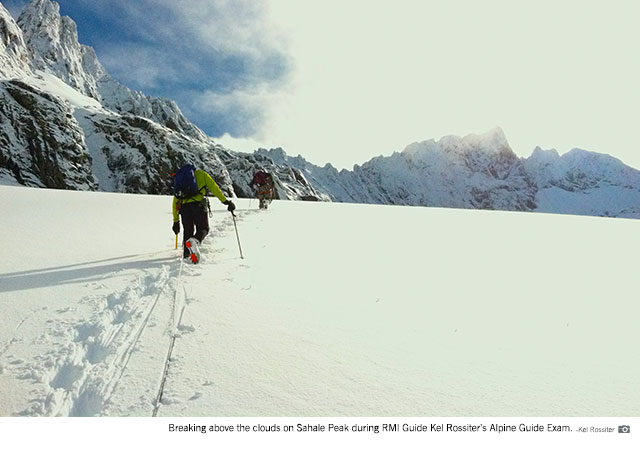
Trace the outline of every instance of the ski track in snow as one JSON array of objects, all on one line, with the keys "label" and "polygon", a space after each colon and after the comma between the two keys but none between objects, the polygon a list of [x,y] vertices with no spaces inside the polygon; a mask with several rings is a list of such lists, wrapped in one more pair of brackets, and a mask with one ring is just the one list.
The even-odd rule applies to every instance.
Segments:
[{"label": "ski track in snow", "polygon": [[[195,332],[194,327],[181,325],[182,316],[190,300],[185,284],[195,282],[202,268],[185,263],[177,256],[175,260],[158,268],[142,269],[123,269],[87,286],[99,292],[82,296],[76,303],[90,306],[91,315],[81,320],[66,320],[63,313],[75,311],[72,298],[68,307],[57,310],[57,318],[51,318],[50,312],[41,335],[37,338],[35,344],[45,344],[49,348],[56,348],[28,360],[8,354],[14,343],[23,342],[19,332],[22,325],[37,314],[48,310],[47,306],[35,309],[21,319],[12,336],[0,348],[0,358],[7,356],[8,364],[2,365],[0,359],[0,373],[7,370],[18,379],[33,382],[36,386],[30,393],[26,408],[11,414],[21,416],[95,416],[108,415],[111,408],[119,415],[126,414],[127,405],[114,405],[112,399],[127,372],[127,368],[138,352],[145,351],[141,342],[144,334],[153,334],[153,338],[164,337],[166,341],[162,355],[153,355],[158,362],[156,375],[145,380],[147,394],[140,397],[141,405],[130,405],[129,410],[135,415],[143,415],[140,411],[146,409],[149,415],[155,415],[163,403],[169,404],[175,401],[170,394],[163,397],[165,377],[170,376],[172,361],[179,359],[171,353],[175,341],[181,334]],[[218,237],[234,230],[231,217],[212,222],[211,234]],[[214,239],[205,239],[202,245],[203,265],[215,263]],[[128,283],[124,289],[113,289],[112,280],[122,276],[124,271]],[[163,315],[157,310],[159,304],[170,306],[169,320],[158,324]]]},{"label": "ski track in snow", "polygon": [[43,342],[52,342],[59,350],[50,352],[18,367],[24,379],[30,378],[46,383],[44,391],[36,390],[37,395],[29,401],[29,407],[17,414],[23,415],[70,416],[84,416],[99,415],[125,370],[142,332],[148,324],[154,308],[165,290],[169,275],[168,267],[166,266],[157,274],[148,273],[137,276],[125,290],[106,294],[93,299],[87,297],[84,301],[93,303],[94,314],[81,322],[68,322],[64,320],[49,320],[43,334],[38,338]]}]

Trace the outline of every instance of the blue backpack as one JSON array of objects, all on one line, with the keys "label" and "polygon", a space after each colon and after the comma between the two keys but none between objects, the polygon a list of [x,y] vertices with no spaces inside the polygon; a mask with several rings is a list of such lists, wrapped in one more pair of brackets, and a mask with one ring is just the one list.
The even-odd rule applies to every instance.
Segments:
[{"label": "blue backpack", "polygon": [[187,199],[195,196],[201,193],[200,192],[195,177],[194,171],[196,170],[194,166],[189,164],[183,166],[175,173],[173,187],[173,195],[181,200]]}]

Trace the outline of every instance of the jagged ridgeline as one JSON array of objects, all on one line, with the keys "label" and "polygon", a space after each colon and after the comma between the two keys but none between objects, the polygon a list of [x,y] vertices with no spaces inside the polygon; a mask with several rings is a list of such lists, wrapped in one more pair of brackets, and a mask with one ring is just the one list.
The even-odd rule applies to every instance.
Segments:
[{"label": "jagged ridgeline", "polygon": [[147,96],[120,84],[106,72],[92,48],[79,43],[76,26],[72,19],[60,16],[58,4],[50,0],[32,0],[16,21],[0,3],[0,183],[66,189],[158,194],[170,194],[171,173],[184,163],[189,162],[211,173],[226,195],[244,197],[253,195],[247,186],[256,168],[262,167],[274,175],[278,199],[315,200],[383,204],[547,212],[640,218],[640,172],[610,156],[577,149],[561,156],[554,150],[535,149],[530,158],[520,158],[512,151],[502,130],[497,128],[481,135],[454,136],[414,143],[388,157],[377,157],[350,170],[337,170],[329,164],[321,168],[300,157],[288,157],[282,149],[260,149],[251,154],[235,152],[218,144],[184,116],[174,101]]}]

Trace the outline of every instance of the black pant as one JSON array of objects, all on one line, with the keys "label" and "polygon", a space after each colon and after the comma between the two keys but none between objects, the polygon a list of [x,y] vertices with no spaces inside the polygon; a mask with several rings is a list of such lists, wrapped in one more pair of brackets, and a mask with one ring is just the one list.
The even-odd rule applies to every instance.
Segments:
[{"label": "black pant", "polygon": [[185,244],[189,238],[194,237],[201,243],[209,231],[208,213],[205,203],[193,202],[181,204],[180,213],[182,219],[183,231],[183,245],[185,258],[190,254]]}]

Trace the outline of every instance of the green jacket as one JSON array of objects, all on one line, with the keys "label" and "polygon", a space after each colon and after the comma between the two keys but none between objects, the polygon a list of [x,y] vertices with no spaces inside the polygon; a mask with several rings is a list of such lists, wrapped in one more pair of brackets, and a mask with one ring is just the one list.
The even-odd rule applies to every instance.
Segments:
[{"label": "green jacket", "polygon": [[179,222],[179,214],[180,206],[185,203],[199,202],[204,199],[203,191],[206,195],[206,189],[223,203],[228,201],[218,186],[208,173],[198,169],[194,171],[195,178],[199,189],[201,193],[193,197],[181,200],[174,196],[172,206],[173,222]]}]

